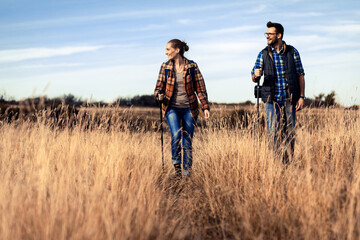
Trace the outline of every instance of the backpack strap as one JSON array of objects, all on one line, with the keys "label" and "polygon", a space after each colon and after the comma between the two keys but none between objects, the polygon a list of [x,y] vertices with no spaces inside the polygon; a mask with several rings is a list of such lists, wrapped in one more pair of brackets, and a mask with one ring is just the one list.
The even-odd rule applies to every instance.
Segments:
[{"label": "backpack strap", "polygon": [[195,94],[197,100],[199,113],[201,117],[204,117],[203,108],[202,110],[201,105],[198,97],[196,92],[195,91],[196,87],[195,89],[195,67],[196,65],[194,61],[190,60],[189,61],[191,64],[191,68],[189,68],[190,72],[193,82],[192,86],[194,94]]},{"label": "backpack strap", "polygon": [[[193,80],[195,81],[195,67],[193,66],[194,62],[195,61],[190,60],[188,61],[193,65],[191,66],[193,67],[189,68],[190,72],[191,75]],[[165,69],[165,83],[167,83],[167,79],[170,69]]]},{"label": "backpack strap", "polygon": [[190,73],[192,77],[192,78],[195,82],[195,72],[194,61],[190,60],[188,61],[191,63],[192,67],[190,69]]},{"label": "backpack strap", "polygon": [[165,69],[165,87],[164,88],[166,93],[167,78],[170,70],[170,69]]},{"label": "backpack strap", "polygon": [[166,84],[169,71],[171,70],[169,69],[165,69],[165,84]]}]

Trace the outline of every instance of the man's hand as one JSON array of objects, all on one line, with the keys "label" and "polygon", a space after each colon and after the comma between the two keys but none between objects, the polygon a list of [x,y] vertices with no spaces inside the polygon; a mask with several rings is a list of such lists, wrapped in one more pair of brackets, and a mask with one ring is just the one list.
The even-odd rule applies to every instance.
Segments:
[{"label": "man's hand", "polygon": [[204,111],[204,117],[205,119],[209,119],[210,117],[210,111],[206,109]]},{"label": "man's hand", "polygon": [[257,82],[262,75],[263,74],[262,69],[263,68],[257,68],[259,69],[255,69],[254,74],[253,82]]},{"label": "man's hand", "polygon": [[296,111],[298,111],[302,109],[303,109],[304,105],[305,102],[303,98],[299,98],[299,99],[296,105]]}]

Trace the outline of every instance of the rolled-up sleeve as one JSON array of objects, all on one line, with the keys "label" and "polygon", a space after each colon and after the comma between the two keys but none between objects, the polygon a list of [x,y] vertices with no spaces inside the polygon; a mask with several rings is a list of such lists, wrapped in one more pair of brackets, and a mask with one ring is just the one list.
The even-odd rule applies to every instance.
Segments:
[{"label": "rolled-up sleeve", "polygon": [[262,51],[259,53],[254,66],[251,72],[251,76],[252,74],[253,76],[255,69],[263,68],[263,62]]},{"label": "rolled-up sleeve", "polygon": [[298,77],[305,74],[304,71],[301,60],[299,52],[294,48],[294,59],[296,70],[297,77]]},{"label": "rolled-up sleeve", "polygon": [[165,64],[164,62],[161,66],[158,77],[154,93],[155,97],[157,95],[159,91],[164,91],[166,86],[165,79]]},{"label": "rolled-up sleeve", "polygon": [[198,97],[204,109],[210,110],[210,107],[208,102],[208,98],[205,82],[198,66],[196,66],[195,71],[195,81],[196,91],[198,95]]}]

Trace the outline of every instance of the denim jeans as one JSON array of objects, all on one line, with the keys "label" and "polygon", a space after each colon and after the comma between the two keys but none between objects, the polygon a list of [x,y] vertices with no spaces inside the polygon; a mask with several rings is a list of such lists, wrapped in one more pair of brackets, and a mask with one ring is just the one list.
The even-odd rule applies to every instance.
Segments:
[{"label": "denim jeans", "polygon": [[196,119],[192,116],[190,108],[183,108],[169,107],[166,113],[167,120],[171,133],[171,140],[172,162],[174,164],[181,164],[181,139],[182,137],[183,159],[183,175],[189,175],[192,165],[192,140],[195,127],[196,123]]},{"label": "denim jeans", "polygon": [[[270,141],[273,145],[274,150],[275,154],[280,155],[281,153],[283,164],[288,163],[288,155],[287,151],[290,146],[290,155],[293,156],[294,151],[295,137],[295,133],[296,111],[295,106],[289,102],[285,102],[284,104],[275,103],[266,103],[265,106],[267,127],[270,139]],[[285,145],[282,150],[281,146],[283,142]]]}]

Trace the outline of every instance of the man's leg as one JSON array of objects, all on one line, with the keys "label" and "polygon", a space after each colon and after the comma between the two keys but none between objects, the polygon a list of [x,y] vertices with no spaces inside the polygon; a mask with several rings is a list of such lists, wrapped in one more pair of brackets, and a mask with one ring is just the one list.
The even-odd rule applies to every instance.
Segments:
[{"label": "man's leg", "polygon": [[[294,153],[295,139],[295,132],[296,116],[296,112],[295,105],[294,105],[289,102],[287,102],[284,107],[285,107],[284,111],[285,119],[285,147],[286,151],[290,151],[291,158],[293,158]],[[288,159],[284,159],[285,163],[288,163]]]},{"label": "man's leg", "polygon": [[269,142],[273,148],[275,154],[278,155],[280,150],[280,144],[281,140],[280,131],[280,106],[276,103],[266,103],[265,105],[266,117],[267,127],[269,135]]}]

